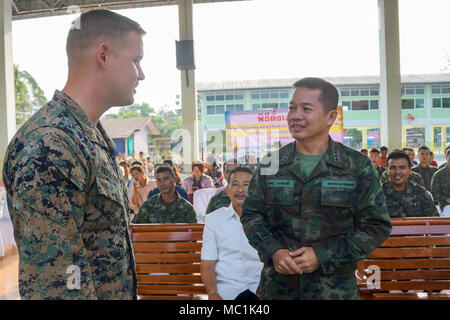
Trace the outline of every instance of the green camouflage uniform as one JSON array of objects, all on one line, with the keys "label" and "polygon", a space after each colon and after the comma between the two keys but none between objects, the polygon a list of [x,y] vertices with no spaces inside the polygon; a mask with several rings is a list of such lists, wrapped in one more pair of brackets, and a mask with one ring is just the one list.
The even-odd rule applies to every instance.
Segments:
[{"label": "green camouflage uniform", "polygon": [[435,203],[439,205],[442,211],[446,205],[450,205],[450,204],[446,202],[446,198],[450,198],[450,170],[448,166],[445,166],[437,171],[434,175],[432,181],[432,192]]},{"label": "green camouflage uniform", "polygon": [[378,166],[378,168],[376,168],[376,170],[380,180],[382,179],[382,176],[385,171],[386,173],[386,168],[381,166]]},{"label": "green camouflage uniform", "polygon": [[[411,171],[409,176],[407,180],[415,183],[425,188],[424,182],[420,174],[416,173],[418,172]],[[387,170],[382,174],[381,181],[381,183],[383,183],[390,180],[389,179],[389,178]]]},{"label": "green camouflage uniform", "polygon": [[[330,139],[328,148],[325,154],[308,178],[302,172],[300,163],[296,154],[295,141],[264,157],[253,175],[244,204],[241,221],[250,244],[256,249],[264,265],[257,294],[262,299],[359,299],[358,290],[354,272],[357,267],[357,262],[363,259],[388,238],[391,230],[391,225],[384,195],[375,169],[368,157]],[[319,268],[311,273],[300,275],[284,275],[276,272],[271,259],[272,253],[279,249],[295,250],[304,246],[313,248],[320,263]],[[265,175],[264,170],[279,159],[279,170],[271,175]]]},{"label": "green camouflage uniform", "polygon": [[178,192],[175,192],[176,200],[170,203],[166,203],[162,200],[161,193],[153,196],[145,201],[140,208],[137,216],[135,219],[135,223],[197,223],[196,214],[192,205],[178,194]]},{"label": "green camouflage uniform", "polygon": [[423,179],[424,183],[424,186],[426,190],[431,191],[431,184],[432,178],[434,174],[438,169],[438,168],[430,166],[424,167],[420,164],[412,168],[412,171],[419,173]]},{"label": "green camouflage uniform", "polygon": [[404,191],[398,192],[393,188],[391,182],[387,181],[382,184],[382,188],[386,198],[389,214],[391,218],[414,217],[421,217],[440,216],[431,197],[425,188],[411,181],[407,180],[406,186]]},{"label": "green camouflage uniform", "polygon": [[[8,206],[14,228],[14,233],[19,253],[19,289],[22,299],[135,299],[136,279],[134,259],[128,231],[130,212],[129,202],[123,176],[115,159],[115,145],[109,138],[100,123],[96,126],[90,122],[83,110],[70,97],[56,90],[54,98],[31,117],[20,129],[10,143],[5,156],[3,176],[7,194]],[[76,279],[79,273],[80,277],[79,288]]]},{"label": "green camouflage uniform", "polygon": [[225,190],[223,190],[211,198],[209,203],[207,207],[206,214],[208,214],[218,209],[223,207],[227,207],[230,205],[231,201],[228,196]]}]

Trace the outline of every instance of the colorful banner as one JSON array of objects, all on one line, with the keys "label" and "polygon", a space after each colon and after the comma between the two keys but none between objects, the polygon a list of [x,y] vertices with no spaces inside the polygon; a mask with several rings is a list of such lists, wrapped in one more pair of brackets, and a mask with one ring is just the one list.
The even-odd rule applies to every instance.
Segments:
[{"label": "colorful banner", "polygon": [[[257,110],[247,111],[225,112],[227,147],[227,152],[236,152],[239,158],[249,153],[254,155],[259,158],[263,154],[270,150],[276,149],[284,145],[294,141],[289,131],[287,121],[287,114],[290,109],[275,109],[271,110]],[[339,105],[337,118],[330,130],[330,134],[333,140],[343,143],[344,139],[343,120],[343,114],[342,107]]]}]

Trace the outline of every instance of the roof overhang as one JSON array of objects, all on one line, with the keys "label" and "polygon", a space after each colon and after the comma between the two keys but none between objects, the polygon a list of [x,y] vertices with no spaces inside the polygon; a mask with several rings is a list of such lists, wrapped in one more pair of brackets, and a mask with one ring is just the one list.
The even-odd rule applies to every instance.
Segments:
[{"label": "roof overhang", "polygon": [[[138,8],[156,6],[176,5],[178,0],[12,0],[13,14],[13,20],[51,16],[77,13],[90,10],[97,8],[101,8],[113,10],[132,8]],[[225,2],[240,1],[249,1],[247,0],[194,0],[194,4],[201,3]]]}]

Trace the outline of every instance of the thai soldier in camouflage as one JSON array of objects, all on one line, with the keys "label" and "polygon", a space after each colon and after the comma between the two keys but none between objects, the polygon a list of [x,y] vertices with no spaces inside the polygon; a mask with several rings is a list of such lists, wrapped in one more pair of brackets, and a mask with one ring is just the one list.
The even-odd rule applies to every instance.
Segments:
[{"label": "thai soldier in camouflage", "polygon": [[380,151],[376,148],[372,148],[369,154],[369,158],[370,158],[375,168],[380,179],[381,179],[382,175],[386,170],[384,167],[379,165],[380,153]]},{"label": "thai soldier in camouflage", "polygon": [[434,175],[432,181],[432,188],[431,186],[433,196],[436,204],[437,203],[443,211],[445,206],[450,205],[450,146],[445,149],[445,154],[447,162],[444,164],[448,164],[447,165],[438,170]]},{"label": "thai soldier in camouflage", "polygon": [[408,180],[408,176],[411,171],[412,164],[408,155],[404,151],[396,150],[388,155],[387,165],[388,167],[389,181],[382,183],[382,188],[385,195],[389,212],[391,218],[408,217],[419,217],[440,216],[430,195],[426,189],[419,185]]},{"label": "thai soldier in camouflage", "polygon": [[430,166],[429,164],[430,160],[430,152],[429,148],[425,146],[421,146],[418,151],[419,165],[416,166],[412,168],[412,171],[419,173],[422,176],[426,190],[431,191],[431,184],[432,178],[434,174],[438,169],[438,168]]},{"label": "thai soldier in camouflage", "polygon": [[[227,194],[224,187],[222,190],[213,196],[208,204],[206,212],[206,215],[218,209],[223,207],[227,207],[230,205],[231,201]],[[229,160],[224,163],[224,177],[225,181],[228,181],[229,175],[238,165],[237,161],[234,158],[233,160]]]},{"label": "thai soldier in camouflage", "polygon": [[[411,171],[408,177],[408,180],[417,184],[425,188],[425,185],[421,175],[411,170]],[[387,181],[389,181],[389,176],[387,170],[383,172],[381,179],[381,183],[383,183]]]},{"label": "thai soldier in camouflage", "polygon": [[136,280],[134,260],[128,230],[130,209],[124,180],[115,157],[115,146],[104,130],[99,120],[100,115],[112,106],[129,105],[133,103],[134,87],[145,77],[138,63],[143,55],[142,37],[145,33],[136,22],[108,10],[95,10],[83,14],[74,22],[67,39],[67,50],[69,65],[69,74],[67,82],[61,93],[57,90],[52,100],[44,106],[23,125],[12,140],[6,152],[3,175],[7,194],[8,206],[13,223],[15,238],[19,253],[19,290],[22,299],[136,299]]},{"label": "thai soldier in camouflage", "polygon": [[157,186],[160,191],[160,193],[146,200],[140,208],[137,216],[135,219],[136,223],[195,223],[197,222],[195,210],[192,205],[175,191],[175,176],[172,167],[165,165],[158,165],[155,170],[155,175]]},{"label": "thai soldier in camouflage", "polygon": [[367,156],[330,139],[329,130],[337,116],[338,91],[329,83],[317,78],[307,78],[296,82],[287,117],[289,129],[295,141],[265,156],[253,175],[248,191],[248,196],[244,204],[241,221],[250,244],[256,249],[264,265],[257,294],[262,299],[359,299],[355,273],[358,261],[363,259],[389,237],[391,225],[384,195],[375,169]]}]

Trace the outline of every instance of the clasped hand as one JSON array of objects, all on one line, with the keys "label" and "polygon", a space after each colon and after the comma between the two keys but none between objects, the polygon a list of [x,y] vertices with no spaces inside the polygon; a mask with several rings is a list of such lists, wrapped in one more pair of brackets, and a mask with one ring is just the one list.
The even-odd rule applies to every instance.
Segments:
[{"label": "clasped hand", "polygon": [[272,258],[275,269],[278,273],[283,274],[296,274],[311,273],[317,269],[320,264],[316,255],[312,247],[303,247],[291,252],[286,249],[280,249],[276,251],[272,254]]}]

